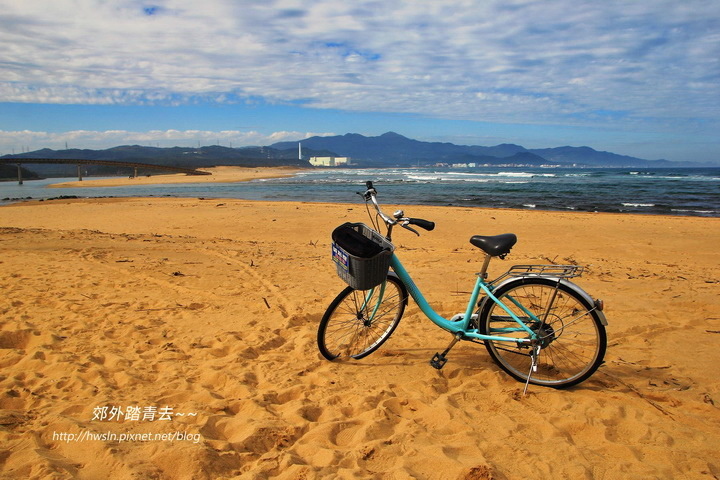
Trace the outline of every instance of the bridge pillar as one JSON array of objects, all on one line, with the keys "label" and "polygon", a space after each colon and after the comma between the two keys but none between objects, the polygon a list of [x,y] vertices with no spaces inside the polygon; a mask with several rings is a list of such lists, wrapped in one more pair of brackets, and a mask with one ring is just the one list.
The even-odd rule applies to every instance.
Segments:
[{"label": "bridge pillar", "polygon": [[23,181],[22,174],[21,164],[17,164],[18,182],[19,185],[23,185]]},{"label": "bridge pillar", "polygon": [[82,181],[82,176],[81,165],[78,164],[77,167],[78,177],[78,181]]}]

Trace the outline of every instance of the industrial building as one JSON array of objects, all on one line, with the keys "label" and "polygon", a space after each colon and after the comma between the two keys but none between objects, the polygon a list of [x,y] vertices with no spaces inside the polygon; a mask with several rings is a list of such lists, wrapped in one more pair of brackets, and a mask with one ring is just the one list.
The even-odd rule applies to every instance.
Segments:
[{"label": "industrial building", "polygon": [[350,157],[311,157],[309,160],[310,164],[314,166],[327,167],[332,167],[345,166],[350,164]]}]

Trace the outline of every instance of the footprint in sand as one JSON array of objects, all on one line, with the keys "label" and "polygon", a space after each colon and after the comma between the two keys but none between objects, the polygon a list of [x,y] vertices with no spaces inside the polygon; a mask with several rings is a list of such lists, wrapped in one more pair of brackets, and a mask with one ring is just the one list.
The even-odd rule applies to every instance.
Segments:
[{"label": "footprint in sand", "polygon": [[361,427],[360,423],[350,422],[341,422],[334,425],[330,433],[330,439],[333,444],[340,447],[345,447],[352,444]]},{"label": "footprint in sand", "polygon": [[16,349],[23,350],[52,340],[46,336],[42,336],[41,332],[36,330],[26,329],[27,330],[7,331],[0,332],[0,349]]}]

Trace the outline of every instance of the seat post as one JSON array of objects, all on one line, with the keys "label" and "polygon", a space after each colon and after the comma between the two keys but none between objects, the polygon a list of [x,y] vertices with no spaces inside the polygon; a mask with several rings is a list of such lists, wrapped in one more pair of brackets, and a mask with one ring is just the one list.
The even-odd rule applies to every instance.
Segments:
[{"label": "seat post", "polygon": [[477,274],[482,277],[480,278],[487,279],[488,277],[487,271],[491,258],[493,257],[489,254],[486,254],[485,256],[483,265],[480,272]]}]

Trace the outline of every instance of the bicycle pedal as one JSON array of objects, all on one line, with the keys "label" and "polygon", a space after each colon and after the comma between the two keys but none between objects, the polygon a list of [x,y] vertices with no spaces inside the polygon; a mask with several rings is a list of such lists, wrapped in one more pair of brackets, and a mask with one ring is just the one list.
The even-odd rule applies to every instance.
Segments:
[{"label": "bicycle pedal", "polygon": [[443,355],[439,353],[436,353],[432,358],[430,362],[430,365],[436,369],[441,370],[447,362],[447,358]]}]

